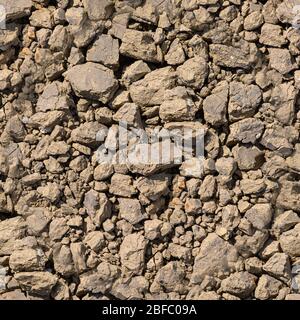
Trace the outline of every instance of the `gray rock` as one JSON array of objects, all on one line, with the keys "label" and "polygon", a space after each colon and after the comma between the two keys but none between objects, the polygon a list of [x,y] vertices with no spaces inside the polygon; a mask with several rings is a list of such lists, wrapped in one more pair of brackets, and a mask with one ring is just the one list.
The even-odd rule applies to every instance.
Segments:
[{"label": "gray rock", "polygon": [[115,78],[113,72],[109,69],[99,64],[88,62],[86,64],[74,66],[68,71],[66,75],[66,79],[70,82],[73,89],[78,96],[89,99],[99,100],[104,103],[106,103],[111,100],[118,87],[118,82]]}]

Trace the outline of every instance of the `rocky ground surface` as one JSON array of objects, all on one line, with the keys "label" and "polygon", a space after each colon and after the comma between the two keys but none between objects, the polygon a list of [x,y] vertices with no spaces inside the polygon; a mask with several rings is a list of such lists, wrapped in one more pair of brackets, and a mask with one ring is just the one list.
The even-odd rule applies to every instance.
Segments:
[{"label": "rocky ground surface", "polygon": [[[300,87],[300,33],[297,22],[297,0],[244,1],[240,0],[32,0],[0,0],[7,12],[7,26],[0,31],[0,279],[0,299],[53,299],[57,300],[118,299],[207,299],[211,300],[268,299],[291,300],[300,298],[300,145],[299,139],[300,113],[298,94]],[[196,157],[188,157],[182,164],[150,165],[106,163],[96,156],[100,147],[103,156],[117,140],[117,123],[125,119],[131,128],[151,130],[201,128],[205,131],[204,164],[200,166]]]}]

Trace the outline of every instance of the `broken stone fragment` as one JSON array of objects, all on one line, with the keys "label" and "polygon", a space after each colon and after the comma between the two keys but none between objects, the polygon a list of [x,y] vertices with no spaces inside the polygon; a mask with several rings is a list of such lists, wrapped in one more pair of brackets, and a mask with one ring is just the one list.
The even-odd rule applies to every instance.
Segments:
[{"label": "broken stone fragment", "polygon": [[131,98],[137,105],[142,106],[149,106],[160,105],[164,100],[165,90],[175,87],[176,81],[176,73],[172,67],[165,67],[153,71],[149,73],[142,79],[133,83],[129,89]]},{"label": "broken stone fragment", "polygon": [[165,59],[168,64],[171,65],[177,65],[181,64],[185,62],[185,54],[183,49],[180,43],[179,39],[175,39],[172,43],[167,54],[165,55]]},{"label": "broken stone fragment", "polygon": [[278,71],[282,74],[285,74],[290,72],[296,68],[296,66],[292,61],[292,59],[289,50],[285,49],[270,48],[269,51],[270,67],[273,68]]},{"label": "broken stone fragment", "polygon": [[87,51],[87,55],[86,60],[90,62],[93,62],[100,63],[110,68],[114,69],[118,67],[119,61],[119,44],[117,39],[113,39],[110,35],[101,34],[98,38],[93,44],[93,46]]},{"label": "broken stone fragment", "polygon": [[130,126],[132,126],[142,128],[143,126],[140,114],[139,107],[134,103],[126,103],[114,114],[113,119],[115,121],[121,123],[123,122]]},{"label": "broken stone fragment", "polygon": [[284,182],[281,186],[279,194],[276,201],[276,205],[280,207],[281,208],[288,210],[293,210],[297,212],[300,212],[300,198],[299,193],[300,183],[295,181],[296,182],[290,181],[284,181]]},{"label": "broken stone fragment", "polygon": [[80,282],[77,291],[78,294],[82,295],[88,292],[95,294],[100,293],[105,294],[110,291],[114,282],[120,275],[120,268],[107,262],[101,262],[97,267],[95,271],[84,273],[80,276]]},{"label": "broken stone fragment", "polygon": [[111,177],[110,193],[123,197],[130,197],[134,194],[136,193],[135,187],[133,186],[133,182],[131,177],[130,176],[116,173]]},{"label": "broken stone fragment", "polygon": [[281,281],[277,280],[269,275],[263,274],[259,279],[257,286],[255,290],[255,298],[261,300],[265,300],[275,298],[278,294],[283,285]]},{"label": "broken stone fragment", "polygon": [[227,84],[225,85],[221,85],[218,89],[218,87],[212,92],[213,93],[204,99],[203,104],[204,117],[207,122],[214,126],[219,126],[223,125],[228,122],[227,121],[227,112],[228,88]]},{"label": "broken stone fragment", "polygon": [[31,0],[20,0],[16,2],[15,1],[7,0],[0,0],[0,5],[4,7],[6,12],[6,17],[10,22],[10,20],[14,20],[30,15],[31,11],[31,8],[33,4]]},{"label": "broken stone fragment", "polygon": [[13,251],[10,257],[9,262],[10,267],[14,272],[27,271],[36,271],[43,270],[45,266],[46,260],[41,249],[36,250],[28,248],[29,249],[19,250]]},{"label": "broken stone fragment", "polygon": [[159,175],[155,175],[148,177],[149,178],[143,177],[139,178],[136,182],[137,189],[145,196],[149,199],[153,201],[158,200],[160,197],[165,195],[169,191],[168,188],[168,178],[166,175],[162,174],[157,174]]},{"label": "broken stone fragment", "polygon": [[279,239],[280,245],[284,253],[286,253],[291,256],[294,257],[299,257],[300,255],[300,224],[297,224],[294,228],[281,234],[281,235]]},{"label": "broken stone fragment", "polygon": [[261,34],[259,39],[260,43],[262,43],[269,46],[276,47],[282,47],[286,42],[286,40],[282,33],[283,33],[281,26],[267,23],[266,23],[262,26],[261,30]]},{"label": "broken stone fragment", "polygon": [[54,275],[49,272],[35,271],[37,272],[20,272],[15,274],[14,277],[18,282],[23,290],[33,294],[35,294],[46,297],[50,295],[51,291],[57,282],[58,278]]},{"label": "broken stone fragment", "polygon": [[258,169],[263,164],[264,160],[264,154],[261,150],[254,146],[237,146],[233,148],[233,154],[235,159],[236,159],[239,169],[245,171]]},{"label": "broken stone fragment", "polygon": [[122,39],[122,43],[120,49],[120,53],[126,56],[133,57],[131,58],[139,59],[150,62],[159,63],[163,62],[163,55],[160,47],[155,44],[154,34],[150,32],[143,32],[131,29],[127,29]]},{"label": "broken stone fragment", "polygon": [[259,120],[257,120],[253,118],[248,118],[241,120],[230,125],[230,134],[228,138],[229,141],[247,143],[255,143],[262,135],[265,127],[263,122]]},{"label": "broken stone fragment", "polygon": [[195,115],[197,110],[195,105],[191,99],[187,99],[177,98],[179,99],[175,99],[164,101],[161,105],[159,111],[159,116],[164,122],[181,121],[195,120]]},{"label": "broken stone fragment", "polygon": [[204,239],[201,245],[199,254],[196,256],[191,279],[191,283],[199,283],[203,280],[206,275],[212,275],[222,274],[227,272],[231,270],[235,270],[239,259],[238,253],[234,246],[233,246],[215,234],[211,233]]},{"label": "broken stone fragment", "polygon": [[158,292],[162,291],[167,292],[184,292],[186,289],[187,282],[185,279],[185,270],[178,261],[171,261],[164,266],[158,271],[156,275],[153,283],[150,288],[150,292]]},{"label": "broken stone fragment", "polygon": [[207,63],[205,59],[201,57],[196,57],[190,59],[183,63],[183,65],[179,66],[177,69],[177,73],[179,81],[179,83],[186,86],[190,86],[196,89],[201,89],[204,84],[208,74],[208,67]]},{"label": "broken stone fragment", "polygon": [[261,101],[262,97],[261,91],[259,87],[255,85],[245,85],[239,82],[234,81],[230,83],[230,90],[229,95],[230,95],[228,107],[229,120],[233,122],[234,121],[240,120],[254,115]]},{"label": "broken stone fragment", "polygon": [[126,68],[124,73],[122,77],[122,82],[127,86],[128,86],[132,83],[140,79],[150,72],[151,72],[151,70],[145,62],[141,60],[135,62]]},{"label": "broken stone fragment", "polygon": [[120,216],[123,220],[124,219],[133,225],[134,225],[140,222],[146,218],[146,216],[143,212],[142,207],[137,199],[133,199],[119,198],[119,210]]},{"label": "broken stone fragment", "polygon": [[126,271],[133,275],[139,275],[143,272],[144,268],[145,258],[145,252],[147,244],[147,240],[142,235],[135,233],[125,236],[120,246],[120,253],[119,251],[122,266],[124,267]]},{"label": "broken stone fragment", "polygon": [[[221,44],[212,44],[209,46],[210,54],[213,59],[215,64],[225,67],[233,68],[237,68],[248,69],[252,65],[256,58],[255,50],[251,44],[245,48],[241,48],[229,46]],[[251,51],[255,51],[252,54]]]},{"label": "broken stone fragment", "polygon": [[81,144],[88,145],[96,145],[105,140],[108,131],[107,127],[97,122],[86,122],[81,125],[72,131],[71,135],[72,141],[77,142]]},{"label": "broken stone fragment", "polygon": [[260,230],[263,229],[267,228],[270,223],[272,219],[272,208],[270,204],[256,204],[246,212],[244,216],[253,226],[254,227]]},{"label": "broken stone fragment", "polygon": [[13,252],[16,240],[25,237],[25,235],[27,228],[26,223],[23,218],[18,216],[19,217],[16,217],[0,221],[0,256],[5,255],[9,255]]},{"label": "broken stone fragment", "polygon": [[39,112],[44,112],[57,110],[62,111],[68,111],[71,106],[72,106],[73,102],[69,97],[68,94],[68,89],[63,83],[56,81],[54,81],[45,87],[43,94],[39,96],[39,98],[37,102],[36,111]]},{"label": "broken stone fragment", "polygon": [[87,63],[80,65],[75,66],[68,70],[66,74],[66,78],[70,83],[73,89],[77,95],[84,98],[98,100],[104,103],[109,102],[118,88],[118,82],[114,76],[113,71],[99,64],[88,62]]},{"label": "broken stone fragment", "polygon": [[87,13],[90,20],[95,20],[95,21],[109,18],[112,13],[114,9],[114,2],[111,0],[83,0],[83,5]]},{"label": "broken stone fragment", "polygon": [[53,248],[53,257],[54,267],[57,272],[62,275],[67,277],[73,274],[75,271],[73,260],[70,248],[68,246],[57,243]]},{"label": "broken stone fragment", "polygon": [[287,254],[285,253],[276,253],[263,265],[263,270],[272,276],[284,282],[288,282],[290,280],[291,276],[291,268],[289,258]]},{"label": "broken stone fragment", "polygon": [[232,274],[221,282],[221,290],[237,296],[241,298],[244,298],[249,296],[254,290],[256,286],[256,277],[253,275],[247,272],[238,272]]}]

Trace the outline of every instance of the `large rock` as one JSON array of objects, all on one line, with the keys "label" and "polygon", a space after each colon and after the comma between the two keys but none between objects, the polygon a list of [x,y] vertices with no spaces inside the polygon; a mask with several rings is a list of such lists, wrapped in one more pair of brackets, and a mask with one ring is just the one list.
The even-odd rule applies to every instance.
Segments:
[{"label": "large rock", "polygon": [[119,253],[120,255],[121,263],[125,270],[131,274],[137,275],[141,274],[144,268],[145,258],[145,253],[147,241],[142,235],[135,233],[126,236],[121,244]]},{"label": "large rock", "polygon": [[210,233],[203,241],[200,250],[199,254],[196,256],[191,279],[191,283],[199,283],[203,280],[205,276],[221,275],[227,272],[236,270],[238,265],[239,256],[236,248],[218,236],[214,233]]},{"label": "large rock", "polygon": [[127,29],[122,39],[122,44],[120,48],[120,53],[126,56],[133,57],[131,58],[139,59],[150,62],[159,63],[163,61],[163,55],[160,47],[155,44],[154,33],[137,31],[138,30]]},{"label": "large rock", "polygon": [[153,71],[147,74],[143,79],[133,83],[130,87],[129,91],[132,99],[136,104],[143,106],[147,106],[160,105],[164,100],[164,95],[166,90],[175,87],[176,81],[176,73],[172,67],[165,67]]},{"label": "large rock", "polygon": [[16,1],[6,0],[0,0],[0,6],[3,5],[6,11],[6,16],[7,20],[13,20],[21,18],[30,15],[31,9],[31,8],[33,4],[31,0],[20,0]]},{"label": "large rock", "polygon": [[0,221],[0,256],[5,255],[9,255],[13,252],[16,240],[25,237],[26,229],[26,224],[23,218],[21,217],[14,217],[16,218],[7,219],[3,221]]},{"label": "large rock", "polygon": [[300,224],[297,224],[294,228],[290,230],[283,233],[282,234],[279,239],[280,245],[283,251],[291,256],[296,257],[300,257]]},{"label": "large rock", "polygon": [[66,79],[70,82],[73,89],[78,96],[89,99],[98,100],[106,104],[112,97],[116,91],[118,87],[118,82],[114,76],[113,71],[99,64],[88,62],[82,65],[77,65],[71,68],[66,74]]}]

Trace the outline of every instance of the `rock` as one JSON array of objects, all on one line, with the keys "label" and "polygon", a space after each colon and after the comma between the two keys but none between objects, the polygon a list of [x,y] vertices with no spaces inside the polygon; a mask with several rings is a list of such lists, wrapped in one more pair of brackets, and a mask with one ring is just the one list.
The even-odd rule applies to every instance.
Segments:
[{"label": "rock", "polygon": [[290,280],[291,276],[291,270],[289,258],[287,254],[283,253],[276,253],[263,265],[263,270],[272,276],[284,282],[286,282]]},{"label": "rock", "polygon": [[103,233],[100,231],[92,231],[91,233],[90,231],[84,239],[84,243],[93,250],[97,253],[103,249],[105,247],[106,243]]},{"label": "rock", "polygon": [[147,106],[160,105],[164,100],[164,95],[166,90],[174,87],[175,85],[176,75],[172,67],[165,67],[153,71],[149,73],[141,80],[135,82],[129,87],[130,95],[133,101],[138,105],[143,106]]},{"label": "rock", "polygon": [[264,123],[259,120],[258,120],[251,118],[248,118],[241,120],[230,125],[230,134],[228,139],[229,141],[247,143],[254,143],[262,136],[264,129]]},{"label": "rock", "polygon": [[53,257],[54,267],[57,272],[63,276],[67,277],[71,275],[75,272],[75,268],[74,265],[71,251],[69,247],[65,245],[62,245],[58,243],[54,246],[53,251]]},{"label": "rock", "polygon": [[285,181],[283,185],[282,185],[278,196],[276,200],[276,205],[280,207],[281,208],[288,210],[293,210],[299,213],[300,209],[300,200],[299,191],[300,183],[296,182],[289,181]]},{"label": "rock", "polygon": [[37,272],[22,272],[16,273],[14,277],[19,283],[22,289],[22,290],[27,291],[30,293],[35,294],[42,296],[46,296],[46,297],[50,295],[51,291],[57,282],[58,278],[54,275],[49,272],[35,271]]},{"label": "rock", "polygon": [[30,15],[31,11],[31,8],[33,4],[31,0],[21,0],[17,2],[19,3],[14,3],[9,0],[0,0],[0,5],[5,7],[6,13],[6,17],[9,21],[14,20]]},{"label": "rock", "polygon": [[133,225],[134,225],[140,222],[146,218],[146,217],[143,213],[142,208],[139,201],[135,199],[133,199],[119,198],[119,213],[121,218],[124,219]]},{"label": "rock", "polygon": [[126,103],[114,114],[113,119],[114,121],[127,123],[128,126],[132,126],[142,128],[143,126],[140,114],[139,107],[134,103]]},{"label": "rock", "polygon": [[101,262],[97,267],[95,272],[88,272],[80,275],[80,282],[77,290],[78,294],[82,295],[88,292],[95,294],[100,293],[105,294],[110,291],[115,281],[120,275],[120,268],[107,262]]},{"label": "rock", "polygon": [[237,296],[241,298],[245,298],[250,296],[256,287],[256,277],[253,275],[247,272],[237,272],[232,274],[221,282],[221,290]]},{"label": "rock", "polygon": [[136,81],[141,79],[142,78],[147,74],[151,72],[151,70],[145,62],[141,60],[135,62],[134,63],[127,67],[122,77],[122,82],[127,86]]},{"label": "rock", "polygon": [[228,158],[222,157],[217,160],[215,166],[216,164],[216,169],[220,175],[226,176],[228,177],[232,177],[237,167],[235,160],[233,158],[229,157]]},{"label": "rock", "polygon": [[272,277],[268,275],[262,275],[259,279],[257,286],[255,290],[255,298],[261,300],[265,300],[275,298],[278,294],[283,285],[282,282],[279,281]]},{"label": "rock", "polygon": [[56,81],[54,81],[54,82],[46,86],[44,90],[42,95],[38,98],[37,104],[36,111],[40,112],[44,112],[57,110],[62,111],[68,111],[70,106],[71,104],[72,106],[72,101],[68,96],[68,91],[66,87],[65,87],[63,83]]},{"label": "rock", "polygon": [[201,245],[199,254],[196,256],[191,279],[191,283],[199,283],[203,280],[206,275],[211,275],[211,276],[219,274],[221,275],[229,271],[233,271],[236,269],[239,257],[237,250],[231,245],[227,242],[215,234],[211,233],[204,239]]},{"label": "rock", "polygon": [[25,250],[19,250],[13,251],[10,257],[9,262],[10,267],[14,272],[27,271],[37,271],[41,270],[42,271],[44,269],[46,260],[41,250],[27,249],[23,249]]},{"label": "rock", "polygon": [[264,154],[261,150],[254,146],[238,146],[233,149],[233,151],[234,157],[237,163],[239,169],[245,171],[251,170],[255,170],[260,168],[264,161]]},{"label": "rock", "polygon": [[244,217],[256,228],[260,230],[262,229],[266,229],[271,222],[272,218],[272,208],[270,204],[256,204],[252,207],[246,212]]},{"label": "rock", "polygon": [[281,214],[276,217],[273,225],[273,229],[277,231],[277,230],[281,233],[285,231],[287,231],[297,224],[300,223],[300,219],[298,215],[294,212],[292,210],[288,210]]},{"label": "rock", "polygon": [[179,262],[173,261],[167,264],[161,268],[158,272],[150,289],[151,292],[159,292],[162,290],[166,292],[179,292],[184,291],[186,285],[184,280],[185,274],[184,270],[181,266]]},{"label": "rock", "polygon": [[297,91],[294,86],[290,83],[284,83],[275,87],[272,91],[272,95],[270,101],[274,105],[275,111],[275,116],[282,124],[287,125],[291,125],[294,120],[295,114],[295,106],[297,94]]},{"label": "rock", "polygon": [[120,49],[120,53],[126,56],[128,56],[136,59],[140,59],[148,62],[159,63],[163,61],[163,55],[161,51],[160,47],[155,44],[154,34],[150,32],[142,32],[135,30],[127,29],[122,39],[122,43]]},{"label": "rock", "polygon": [[206,60],[201,57],[196,57],[190,59],[185,62],[180,66],[177,69],[177,73],[179,81],[179,83],[186,86],[190,86],[194,88],[201,89],[201,88],[204,84],[208,74],[208,66]]},{"label": "rock", "polygon": [[203,158],[191,158],[189,159],[184,161],[180,167],[180,173],[182,176],[198,178],[202,178],[204,174]]},{"label": "rock", "polygon": [[299,246],[300,240],[300,224],[297,224],[294,228],[281,234],[280,238],[279,239],[280,245],[284,253],[286,253],[291,256],[295,257],[299,257],[300,255],[300,244]]},{"label": "rock", "polygon": [[185,62],[185,53],[178,39],[175,39],[172,43],[167,54],[165,55],[165,59],[168,64],[171,65],[179,65]]},{"label": "rock", "polygon": [[240,68],[245,69],[249,68],[256,58],[255,55],[251,53],[252,47],[245,48],[241,48],[229,46],[221,44],[212,44],[209,46],[210,54],[213,59],[215,64],[225,67],[234,68]]},{"label": "rock", "polygon": [[270,67],[273,68],[282,74],[285,74],[290,72],[296,68],[295,64],[292,63],[290,52],[286,49],[284,49],[270,48],[269,51]]},{"label": "rock", "polygon": [[87,56],[86,58],[88,62],[93,62],[100,63],[110,68],[114,69],[118,67],[119,61],[119,44],[117,39],[113,39],[110,35],[101,34],[94,43],[92,47],[87,51]]},{"label": "rock", "polygon": [[227,123],[227,106],[228,94],[228,90],[227,85],[224,89],[224,87],[221,87],[217,92],[213,90],[213,94],[212,94],[205,98],[204,102],[203,100],[203,105],[204,117],[207,122],[214,126],[221,126]]},{"label": "rock", "polygon": [[25,222],[23,218],[18,216],[19,217],[16,217],[0,221],[0,256],[5,255],[10,255],[13,251],[14,246],[17,239],[21,239],[26,236],[25,235],[27,227]]},{"label": "rock", "polygon": [[100,0],[100,2],[97,0],[83,0],[83,4],[86,11],[90,20],[100,20],[109,18],[112,13],[114,8],[114,4],[113,1],[109,0]]},{"label": "rock", "polygon": [[234,121],[242,120],[242,119],[253,116],[255,114],[258,107],[261,101],[262,97],[261,91],[258,86],[254,85],[245,85],[241,83],[237,82],[230,82],[229,102],[228,107],[229,120],[233,122]]},{"label": "rock", "polygon": [[89,99],[99,100],[104,103],[106,103],[111,100],[118,87],[118,82],[115,78],[113,72],[109,69],[99,64],[88,62],[87,63],[80,65],[75,66],[67,71],[66,78],[70,83],[73,89],[78,96]]},{"label": "rock", "polygon": [[195,119],[195,115],[197,110],[192,100],[190,99],[176,99],[172,100],[168,100],[163,102],[160,107],[159,111],[159,115],[161,119],[165,122],[193,120]]},{"label": "rock", "polygon": [[286,42],[286,40],[284,36],[283,37],[283,32],[282,28],[278,25],[270,24],[271,23],[266,23],[262,26],[261,30],[261,34],[259,39],[260,43],[264,44],[268,46],[277,47],[282,47]]},{"label": "rock", "polygon": [[110,193],[123,197],[131,197],[134,193],[135,195],[136,191],[134,187],[132,182],[132,178],[130,176],[116,173],[111,177]]},{"label": "rock", "polygon": [[124,239],[120,247],[120,257],[122,266],[124,267],[126,271],[133,275],[139,275],[143,272],[145,260],[145,252],[147,244],[147,240],[141,235],[136,233],[134,233],[124,237]]},{"label": "rock", "polygon": [[85,122],[85,123],[79,126],[75,129],[72,131],[71,135],[72,141],[77,142],[81,144],[88,145],[94,145],[105,140],[108,131],[107,127],[97,122]]},{"label": "rock", "polygon": [[255,11],[253,12],[252,12],[248,15],[245,17],[244,24],[244,29],[248,31],[251,31],[256,29],[262,25],[264,20],[263,17],[263,15],[259,12],[261,11]]},{"label": "rock", "polygon": [[167,194],[169,190],[168,187],[168,177],[162,174],[158,174],[148,177],[143,177],[139,178],[136,182],[136,186],[139,191],[150,200],[155,201],[159,199],[161,197]]}]

